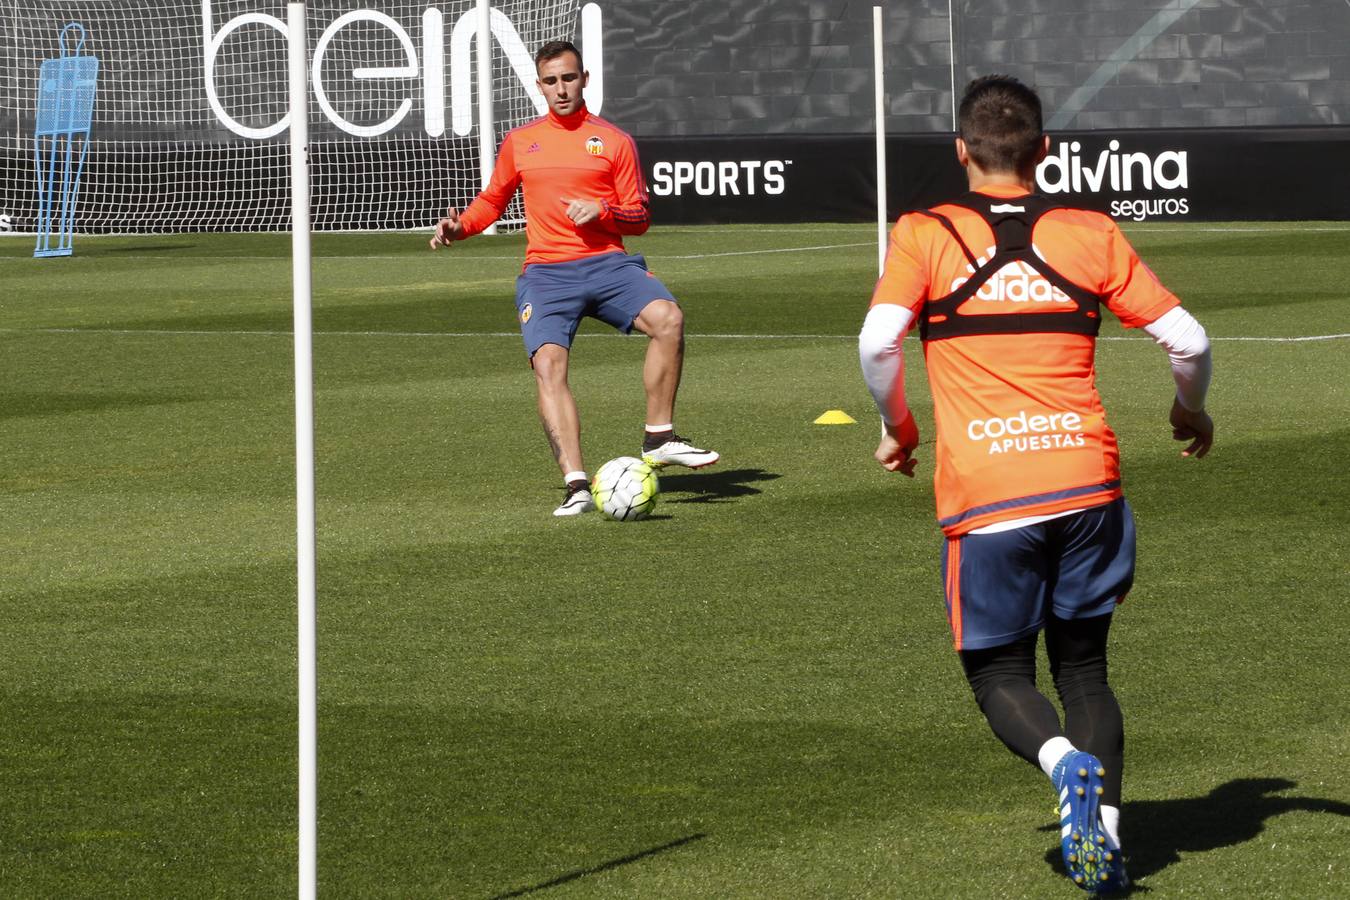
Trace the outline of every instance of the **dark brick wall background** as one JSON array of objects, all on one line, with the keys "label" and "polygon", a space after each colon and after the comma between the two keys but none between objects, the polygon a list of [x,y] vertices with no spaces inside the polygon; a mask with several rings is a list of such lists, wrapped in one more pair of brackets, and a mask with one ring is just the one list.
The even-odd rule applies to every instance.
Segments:
[{"label": "dark brick wall background", "polygon": [[[1015,75],[1040,90],[1047,120],[1059,128],[1090,129],[1350,124],[1350,1],[1337,0],[952,0],[949,31],[948,0],[893,0],[883,3],[889,132],[949,131],[952,126],[951,50],[954,45],[957,94],[971,77],[997,71]],[[601,0],[606,47],[603,114],[639,136],[706,134],[852,133],[872,130],[872,3],[853,0]],[[1160,13],[1168,26],[1123,63],[1110,60]],[[1102,83],[1089,97],[1083,85]]]}]

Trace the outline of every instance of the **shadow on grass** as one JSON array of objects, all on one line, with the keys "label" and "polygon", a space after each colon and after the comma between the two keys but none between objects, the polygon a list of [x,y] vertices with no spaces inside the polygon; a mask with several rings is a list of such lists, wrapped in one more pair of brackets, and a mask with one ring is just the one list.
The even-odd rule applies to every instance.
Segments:
[{"label": "shadow on grass", "polygon": [[1303,291],[1285,292],[1273,287],[1265,288],[1251,283],[1248,289],[1224,291],[1187,291],[1187,301],[1195,296],[1194,305],[1204,311],[1246,309],[1265,309],[1271,307],[1294,306],[1340,300],[1344,295],[1337,291]]},{"label": "shadow on grass", "polygon": [[[458,303],[452,308],[440,294],[412,300],[383,300],[379,302],[338,304],[330,302],[325,295],[326,287],[317,289],[313,323],[314,333],[343,332],[443,335],[469,333],[498,334],[512,331],[515,317],[500,311],[503,302],[510,313],[509,301],[485,304]],[[290,332],[293,326],[288,296],[276,294],[272,307],[258,311],[236,311],[208,312],[196,309],[178,314],[126,320],[122,327],[135,330],[225,330]],[[399,291],[399,286],[371,288],[392,295]],[[212,259],[228,265],[230,258],[223,256]],[[511,362],[519,366],[518,357],[511,355]]]},{"label": "shadow on grass", "polygon": [[695,833],[658,846],[641,851],[591,867],[575,870],[548,881],[496,895],[491,900],[505,900],[552,888],[587,876],[601,873],[651,857],[680,847],[686,844],[703,839],[708,835],[701,833]]},{"label": "shadow on grass", "polygon": [[695,495],[666,501],[670,503],[701,503],[724,502],[737,498],[761,493],[761,489],[751,486],[756,482],[777,480],[781,475],[759,469],[737,469],[702,473],[659,476],[663,493],[673,492],[688,493]]},{"label": "shadow on grass", "polygon": [[173,251],[190,251],[199,249],[199,243],[164,243],[158,244],[138,243],[130,246],[116,247],[92,247],[87,251],[81,251],[90,255],[133,254]]},{"label": "shadow on grass", "polygon": [[132,393],[55,392],[17,391],[0,392],[0,421],[12,419],[90,412],[99,412],[110,409],[129,409],[192,402],[200,398],[182,394]]},{"label": "shadow on grass", "polygon": [[[1122,811],[1122,827],[1128,873],[1135,882],[1154,874],[1181,860],[1181,853],[1206,852],[1247,842],[1259,836],[1267,819],[1291,811],[1321,812],[1350,817],[1350,804],[1332,800],[1305,797],[1271,796],[1276,792],[1289,790],[1297,786],[1296,782],[1278,778],[1249,778],[1234,780],[1215,788],[1208,796],[1173,800],[1127,802]],[[1047,863],[1062,872],[1061,852],[1057,849],[1046,854]],[[1042,830],[1059,831],[1055,825]]]},{"label": "shadow on grass", "polygon": [[[1266,232],[1245,234],[1235,231],[1227,236],[1204,241],[1199,251],[1207,257],[1248,260],[1263,257],[1281,259],[1297,256],[1332,258],[1343,255],[1347,239],[1345,232],[1290,231],[1280,234]],[[1197,245],[1189,241],[1172,241],[1164,243],[1150,244],[1145,255],[1149,258],[1188,258],[1197,253]]]}]

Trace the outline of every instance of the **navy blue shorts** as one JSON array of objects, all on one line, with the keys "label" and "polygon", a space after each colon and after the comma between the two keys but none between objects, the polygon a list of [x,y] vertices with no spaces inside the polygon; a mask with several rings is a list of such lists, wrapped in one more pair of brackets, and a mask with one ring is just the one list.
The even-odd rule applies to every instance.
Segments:
[{"label": "navy blue shorts", "polygon": [[941,556],[947,612],[957,651],[999,647],[1042,629],[1048,610],[1061,619],[1087,618],[1112,612],[1132,586],[1135,567],[1135,531],[1132,510],[1124,498],[1074,514],[1007,531],[985,534],[969,534],[947,539]]},{"label": "navy blue shorts", "polygon": [[528,265],[516,283],[516,307],[526,350],[531,357],[545,343],[554,343],[569,349],[582,318],[588,316],[604,321],[625,334],[630,333],[635,319],[649,303],[655,300],[673,300],[673,295],[666,286],[649,271],[642,256],[615,252],[559,263],[539,263]]}]

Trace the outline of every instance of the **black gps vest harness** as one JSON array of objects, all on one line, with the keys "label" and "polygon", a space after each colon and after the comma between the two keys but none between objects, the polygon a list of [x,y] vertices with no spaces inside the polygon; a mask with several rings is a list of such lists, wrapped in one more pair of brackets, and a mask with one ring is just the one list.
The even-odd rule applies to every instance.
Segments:
[{"label": "black gps vest harness", "polygon": [[[954,238],[974,271],[967,281],[948,295],[925,302],[920,317],[920,335],[923,342],[972,335],[1040,333],[1070,333],[1096,336],[1101,320],[1099,306],[1103,297],[1072,282],[1039,257],[1032,248],[1031,236],[1036,223],[1046,212],[1064,207],[1036,194],[1002,199],[971,191],[952,204],[973,211],[986,220],[997,239],[995,254],[981,266],[948,217],[931,210],[913,211],[937,221]],[[963,315],[957,310],[1007,264],[1014,261],[1024,263],[1077,303],[1075,308],[1052,312]]]}]

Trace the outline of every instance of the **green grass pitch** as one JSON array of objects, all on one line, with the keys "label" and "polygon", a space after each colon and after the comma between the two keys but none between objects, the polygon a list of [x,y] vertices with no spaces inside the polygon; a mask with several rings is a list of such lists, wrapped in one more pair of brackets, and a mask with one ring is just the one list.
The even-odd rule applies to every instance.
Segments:
[{"label": "green grass pitch", "polygon": [[[314,274],[320,708],[319,891],[329,897],[1077,897],[1058,869],[1052,790],[989,734],[960,673],[943,618],[928,455],[915,481],[884,473],[870,458],[878,432],[854,344],[876,271],[874,226],[659,227],[631,244],[682,299],[690,332],[678,427],[724,454],[712,470],[668,473],[652,520],[552,519],[560,481],[540,431],[511,299],[524,239],[484,237],[433,255],[418,234],[316,236]],[[32,261],[30,237],[0,239],[0,892],[9,897],[282,897],[295,895],[295,614],[293,406],[288,236],[79,237],[73,259]],[[1205,461],[1181,460],[1165,421],[1172,390],[1165,355],[1145,337],[1107,325],[1098,352],[1099,376],[1140,530],[1139,580],[1113,631],[1113,678],[1128,720],[1124,844],[1135,881],[1159,896],[1323,897],[1342,894],[1350,874],[1350,684],[1344,658],[1350,606],[1350,338],[1350,225],[1128,225],[1142,255],[1215,337],[1217,446]],[[588,323],[575,345],[573,373],[589,467],[639,449],[643,342]],[[926,441],[932,414],[917,342],[909,342],[908,382]],[[813,426],[826,409],[845,409],[858,425]]]}]

